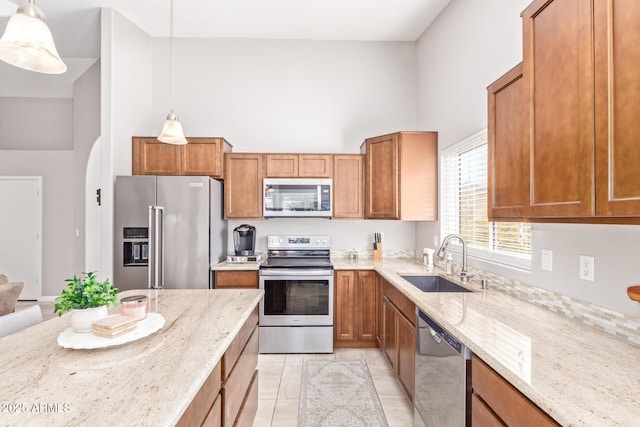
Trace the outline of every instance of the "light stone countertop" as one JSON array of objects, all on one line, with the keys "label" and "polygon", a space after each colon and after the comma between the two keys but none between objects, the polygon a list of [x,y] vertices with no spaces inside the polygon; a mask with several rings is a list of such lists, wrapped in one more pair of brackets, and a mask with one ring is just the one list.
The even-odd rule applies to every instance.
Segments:
[{"label": "light stone countertop", "polygon": [[104,349],[82,350],[67,349],[57,346],[57,336],[69,326],[69,314],[46,321],[27,329],[0,339],[0,426],[74,426],[78,425],[105,426],[135,425],[140,426],[167,426],[175,424],[263,296],[262,290],[135,290],[124,292],[120,295],[148,294],[150,311],[162,314],[166,320],[163,328],[154,334],[134,342]]},{"label": "light stone countertop", "polygon": [[565,426],[640,426],[640,348],[547,310],[495,290],[481,290],[477,281],[472,280],[468,286],[475,293],[423,293],[399,275],[428,275],[426,268],[418,261],[406,259],[384,259],[378,263],[366,258],[356,261],[333,259],[334,268],[338,270],[374,269],[414,302],[417,306],[465,344],[475,354],[486,362],[557,421]]},{"label": "light stone countertop", "polygon": [[212,271],[255,271],[259,270],[260,263],[230,263],[226,261],[223,261],[210,267]]}]

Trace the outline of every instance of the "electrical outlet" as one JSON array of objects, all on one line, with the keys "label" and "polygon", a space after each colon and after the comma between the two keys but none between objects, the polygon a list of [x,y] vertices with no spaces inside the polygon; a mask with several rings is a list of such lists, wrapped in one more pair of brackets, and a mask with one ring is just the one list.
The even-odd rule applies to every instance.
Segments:
[{"label": "electrical outlet", "polygon": [[593,256],[580,255],[580,279],[590,281],[594,281],[594,270],[595,264]]},{"label": "electrical outlet", "polygon": [[545,271],[552,271],[552,262],[553,250],[543,249],[541,251],[541,269]]},{"label": "electrical outlet", "polygon": [[433,243],[434,247],[436,247],[437,248],[439,244],[439,237],[438,235],[434,235],[433,239]]}]

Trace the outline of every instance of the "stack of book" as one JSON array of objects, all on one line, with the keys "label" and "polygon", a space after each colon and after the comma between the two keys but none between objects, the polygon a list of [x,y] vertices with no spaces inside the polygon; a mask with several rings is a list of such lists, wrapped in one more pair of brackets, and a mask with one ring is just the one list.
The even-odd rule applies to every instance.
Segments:
[{"label": "stack of book", "polygon": [[92,324],[92,331],[94,335],[106,338],[114,338],[132,331],[137,328],[137,320],[129,316],[117,315],[113,315],[95,322]]}]

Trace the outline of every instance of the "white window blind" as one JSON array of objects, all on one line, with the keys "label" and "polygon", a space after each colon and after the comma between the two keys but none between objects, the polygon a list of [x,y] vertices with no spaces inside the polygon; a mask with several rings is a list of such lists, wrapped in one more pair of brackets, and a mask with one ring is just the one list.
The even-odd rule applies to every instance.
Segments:
[{"label": "white window blind", "polygon": [[449,234],[461,234],[469,246],[469,255],[517,267],[529,269],[531,261],[531,238],[530,223],[489,222],[487,218],[487,131],[484,129],[443,152],[441,160],[441,177],[442,187],[441,192],[442,208],[441,232],[443,237]]}]

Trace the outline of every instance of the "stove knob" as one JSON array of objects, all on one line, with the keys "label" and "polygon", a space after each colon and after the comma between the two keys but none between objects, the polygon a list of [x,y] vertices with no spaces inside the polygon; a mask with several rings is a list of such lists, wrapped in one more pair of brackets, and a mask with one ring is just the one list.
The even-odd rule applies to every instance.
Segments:
[{"label": "stove knob", "polygon": [[279,239],[279,243],[283,243],[283,239]]}]

